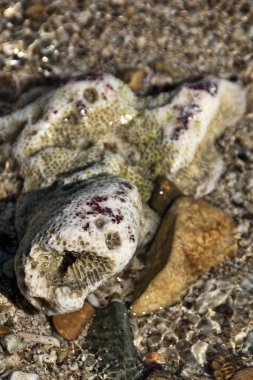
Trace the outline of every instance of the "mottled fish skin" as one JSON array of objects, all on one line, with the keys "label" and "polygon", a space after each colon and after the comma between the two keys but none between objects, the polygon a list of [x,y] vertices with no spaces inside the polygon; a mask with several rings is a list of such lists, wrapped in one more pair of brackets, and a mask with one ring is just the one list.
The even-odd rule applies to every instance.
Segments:
[{"label": "mottled fish skin", "polygon": [[[19,134],[12,146],[12,154],[17,163],[19,175],[23,180],[23,190],[17,209],[17,230],[22,238],[15,262],[15,268],[19,286],[25,297],[36,307],[49,314],[68,312],[79,309],[86,296],[110,277],[124,268],[135,253],[136,248],[147,244],[154,235],[159,222],[159,216],[149,206],[155,178],[163,175],[173,181],[182,193],[200,196],[209,193],[215,186],[223,170],[223,163],[213,143],[225,130],[237,122],[245,110],[245,94],[239,85],[223,79],[208,77],[199,82],[182,85],[172,96],[161,94],[156,97],[138,98],[126,84],[109,74],[95,73],[71,80],[37,99],[32,103],[8,116],[0,118],[0,136],[3,141],[13,141],[14,136]],[[99,213],[109,219],[114,228],[103,233],[104,223],[99,233],[94,233]],[[72,212],[77,199],[86,201],[86,208]],[[85,185],[76,192],[76,186],[93,180],[93,191]],[[68,196],[69,205],[65,204],[67,187],[70,192]],[[124,181],[130,188],[123,191],[121,187]]]},{"label": "mottled fish skin", "polygon": [[121,178],[106,175],[87,180],[66,189],[58,190],[39,207],[31,217],[15,258],[15,268],[19,287],[24,296],[37,308],[48,314],[60,314],[80,309],[86,297],[111,276],[123,270],[135,252],[138,243],[143,221],[143,212],[142,203],[137,188],[133,185]]},{"label": "mottled fish skin", "polygon": [[0,118],[0,133],[10,134],[18,123],[24,127],[13,145],[13,154],[19,165],[19,173],[24,179],[24,192],[51,185],[63,174],[73,173],[91,164],[101,163],[102,168],[94,168],[90,175],[96,175],[96,170],[124,177],[137,186],[145,203],[151,196],[153,179],[160,175],[164,175],[173,180],[181,191],[188,195],[202,196],[213,189],[223,171],[223,163],[213,143],[228,127],[232,127],[243,115],[246,105],[245,91],[236,83],[210,76],[198,82],[184,84],[170,97],[164,93],[156,97],[138,98],[127,85],[111,75],[98,73],[93,75],[87,75],[76,80],[71,80],[57,89],[39,98],[32,104],[5,117]]},{"label": "mottled fish skin", "polygon": [[99,368],[106,375],[106,379],[115,380],[138,380],[142,379],[143,367],[138,357],[137,352],[133,344],[131,329],[128,316],[128,310],[123,302],[114,301],[109,305],[102,309],[100,309],[95,317],[86,337],[83,344],[83,348],[87,348],[98,357]]}]

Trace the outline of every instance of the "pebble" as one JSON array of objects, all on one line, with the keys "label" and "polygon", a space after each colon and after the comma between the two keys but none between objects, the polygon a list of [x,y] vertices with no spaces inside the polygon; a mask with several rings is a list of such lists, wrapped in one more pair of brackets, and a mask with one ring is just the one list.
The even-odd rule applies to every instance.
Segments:
[{"label": "pebble", "polygon": [[160,214],[163,214],[174,201],[179,197],[180,193],[180,192],[177,188],[174,183],[165,177],[161,176],[158,176],[154,183],[154,189],[151,197],[150,204],[152,208]]},{"label": "pebble", "polygon": [[191,351],[194,357],[198,363],[198,364],[202,365],[205,363],[206,359],[206,353],[208,348],[208,344],[205,342],[201,341],[197,341],[191,348]]},{"label": "pebble", "polygon": [[150,352],[152,353],[148,353],[145,358],[147,360],[155,361],[159,361],[161,358],[161,357],[158,353],[154,352]]},{"label": "pebble", "polygon": [[11,375],[9,380],[38,380],[40,379],[38,375],[34,373],[30,373],[19,371],[14,371]]},{"label": "pebble", "polygon": [[85,326],[90,322],[95,313],[95,308],[88,302],[84,302],[82,309],[74,312],[63,314],[53,316],[52,319],[54,326],[58,334],[59,334],[63,337],[68,340],[73,340],[77,338],[82,331]]},{"label": "pebble", "polygon": [[165,216],[161,224],[148,254],[147,264],[140,282],[136,287],[135,296],[135,300],[132,305],[132,313],[138,315],[147,314],[162,308],[173,304],[179,301],[193,283],[204,273],[214,266],[224,261],[227,256],[237,252],[237,244],[234,238],[235,232],[235,225],[231,218],[219,209],[203,201],[194,199],[190,197],[181,197],[175,203]]},{"label": "pebble", "polygon": [[8,326],[0,325],[0,336],[2,335],[6,335],[11,334],[11,330]]},{"label": "pebble", "polygon": [[143,85],[142,83],[146,74],[145,70],[141,69],[137,69],[137,70],[128,71],[125,73],[124,74],[123,79],[133,91],[137,91],[140,90]]},{"label": "pebble", "polygon": [[9,353],[13,354],[17,352],[22,351],[26,345],[26,343],[25,342],[14,335],[12,334],[8,334],[10,335],[5,335],[5,336],[1,338],[1,342],[5,348],[6,348]]},{"label": "pebble", "polygon": [[20,356],[16,353],[13,354],[5,357],[5,362],[6,368],[14,368],[18,367],[21,361]]}]

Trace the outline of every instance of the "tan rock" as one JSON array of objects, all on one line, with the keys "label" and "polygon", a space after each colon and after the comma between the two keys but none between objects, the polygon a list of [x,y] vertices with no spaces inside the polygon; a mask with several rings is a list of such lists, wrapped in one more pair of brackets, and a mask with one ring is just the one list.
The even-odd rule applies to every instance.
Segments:
[{"label": "tan rock", "polygon": [[57,332],[67,340],[72,340],[76,339],[81,332],[83,328],[87,325],[92,318],[95,313],[95,308],[88,302],[84,302],[83,308],[77,311],[59,315],[54,315],[52,318],[54,326]]},{"label": "tan rock", "polygon": [[147,264],[142,277],[141,283],[136,286],[135,300],[132,306],[132,313],[139,315],[149,313],[163,307],[169,306],[179,301],[189,288],[197,279],[201,275],[212,267],[222,262],[228,255],[235,254],[237,250],[237,245],[235,237],[236,229],[235,224],[229,216],[219,209],[203,201],[194,199],[190,197],[181,197],[174,204],[165,216],[159,228],[158,232],[149,252],[148,257]]}]

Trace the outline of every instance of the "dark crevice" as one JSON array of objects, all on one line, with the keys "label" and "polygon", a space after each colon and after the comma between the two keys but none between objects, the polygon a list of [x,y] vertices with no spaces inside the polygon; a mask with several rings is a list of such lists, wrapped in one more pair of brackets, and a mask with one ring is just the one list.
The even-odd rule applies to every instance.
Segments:
[{"label": "dark crevice", "polygon": [[73,254],[72,252],[66,251],[64,255],[64,257],[61,264],[59,268],[59,272],[62,276],[63,275],[67,272],[68,268],[74,264],[77,259]]}]

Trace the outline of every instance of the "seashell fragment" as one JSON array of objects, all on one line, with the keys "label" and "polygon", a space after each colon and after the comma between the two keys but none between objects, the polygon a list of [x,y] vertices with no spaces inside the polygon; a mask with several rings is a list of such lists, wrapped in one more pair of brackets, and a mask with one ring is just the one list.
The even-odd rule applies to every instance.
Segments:
[{"label": "seashell fragment", "polygon": [[31,342],[37,343],[44,344],[56,347],[60,347],[60,343],[58,339],[52,336],[48,336],[31,333],[23,331],[20,331],[15,334],[26,341]]}]

